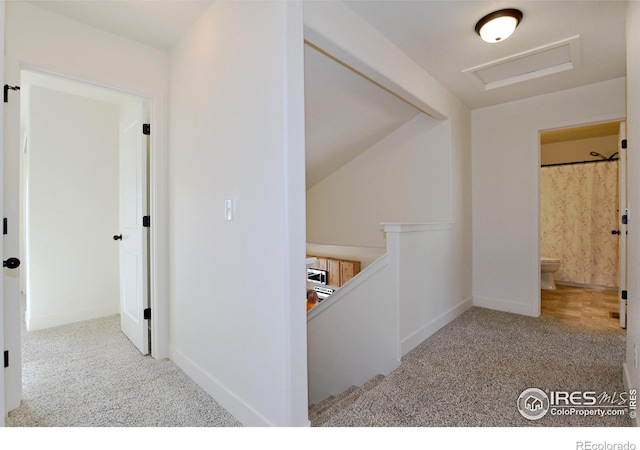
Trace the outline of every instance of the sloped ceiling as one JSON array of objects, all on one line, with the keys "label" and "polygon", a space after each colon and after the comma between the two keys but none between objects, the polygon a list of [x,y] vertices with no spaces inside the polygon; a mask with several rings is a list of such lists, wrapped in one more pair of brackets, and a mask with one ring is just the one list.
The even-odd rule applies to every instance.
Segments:
[{"label": "sloped ceiling", "polygon": [[307,189],[313,186],[421,112],[310,46],[305,45],[305,73],[306,167]]}]

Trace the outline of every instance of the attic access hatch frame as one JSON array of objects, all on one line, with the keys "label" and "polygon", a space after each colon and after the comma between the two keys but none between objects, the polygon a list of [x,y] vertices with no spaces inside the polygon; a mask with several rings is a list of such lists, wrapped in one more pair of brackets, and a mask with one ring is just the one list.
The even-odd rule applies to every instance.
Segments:
[{"label": "attic access hatch frame", "polygon": [[510,56],[461,71],[475,83],[480,84],[486,91],[577,68],[581,67],[580,46],[580,35],[572,37]]}]

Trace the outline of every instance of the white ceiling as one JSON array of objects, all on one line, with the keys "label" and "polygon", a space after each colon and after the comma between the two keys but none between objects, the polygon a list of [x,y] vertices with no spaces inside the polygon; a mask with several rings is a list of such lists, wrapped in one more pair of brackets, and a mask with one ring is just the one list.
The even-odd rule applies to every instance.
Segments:
[{"label": "white ceiling", "polygon": [[[370,23],[472,109],[501,103],[625,76],[626,67],[625,20],[627,1],[563,1],[559,0],[549,1],[390,1],[346,1],[347,5]],[[463,70],[485,64],[576,36],[580,36],[581,68],[487,91],[463,74]],[[499,43],[489,44],[481,40],[474,30],[476,22],[485,15],[495,10],[514,7],[523,11],[523,19],[511,37]]]},{"label": "white ceiling", "polygon": [[213,0],[94,0],[90,1],[76,0],[20,0],[33,4],[50,11],[111,33],[163,50],[169,50],[210,6]]},{"label": "white ceiling", "polygon": [[[588,0],[553,1],[413,0],[358,0],[344,2],[354,11],[368,21],[390,40],[472,109],[483,107],[625,76],[626,59],[625,30],[626,1]],[[313,185],[416,115],[416,111],[394,96],[386,93],[319,52],[305,45],[305,79],[307,186]],[[74,1],[51,0],[29,2],[54,12],[159,49],[168,50],[211,4],[213,0],[116,0]],[[570,38],[578,35],[579,63],[573,69],[489,90],[462,71],[504,59]],[[521,9],[525,17],[510,39],[494,44],[486,44],[474,32],[475,23],[486,14],[497,9],[514,7]]]}]

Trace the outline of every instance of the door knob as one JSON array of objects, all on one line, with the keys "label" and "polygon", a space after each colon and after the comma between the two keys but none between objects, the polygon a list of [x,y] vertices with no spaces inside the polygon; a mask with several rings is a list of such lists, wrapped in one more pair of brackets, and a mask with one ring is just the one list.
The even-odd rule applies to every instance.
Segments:
[{"label": "door knob", "polygon": [[120,235],[115,235],[113,236],[113,240],[117,241],[118,240],[122,240],[122,234],[118,234]]},{"label": "door knob", "polygon": [[20,260],[17,258],[11,257],[4,261],[3,262],[3,267],[5,267],[9,269],[14,269],[19,267],[20,265]]},{"label": "door knob", "polygon": [[611,233],[613,235],[617,235],[621,234],[620,230],[612,230]]}]

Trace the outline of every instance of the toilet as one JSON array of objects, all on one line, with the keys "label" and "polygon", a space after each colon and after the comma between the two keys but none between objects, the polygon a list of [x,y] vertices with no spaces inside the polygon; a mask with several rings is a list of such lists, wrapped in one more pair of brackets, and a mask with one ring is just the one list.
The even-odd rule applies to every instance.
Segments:
[{"label": "toilet", "polygon": [[551,290],[555,290],[556,286],[554,277],[554,273],[558,271],[560,267],[560,259],[553,258],[547,257],[541,257],[541,289]]}]

